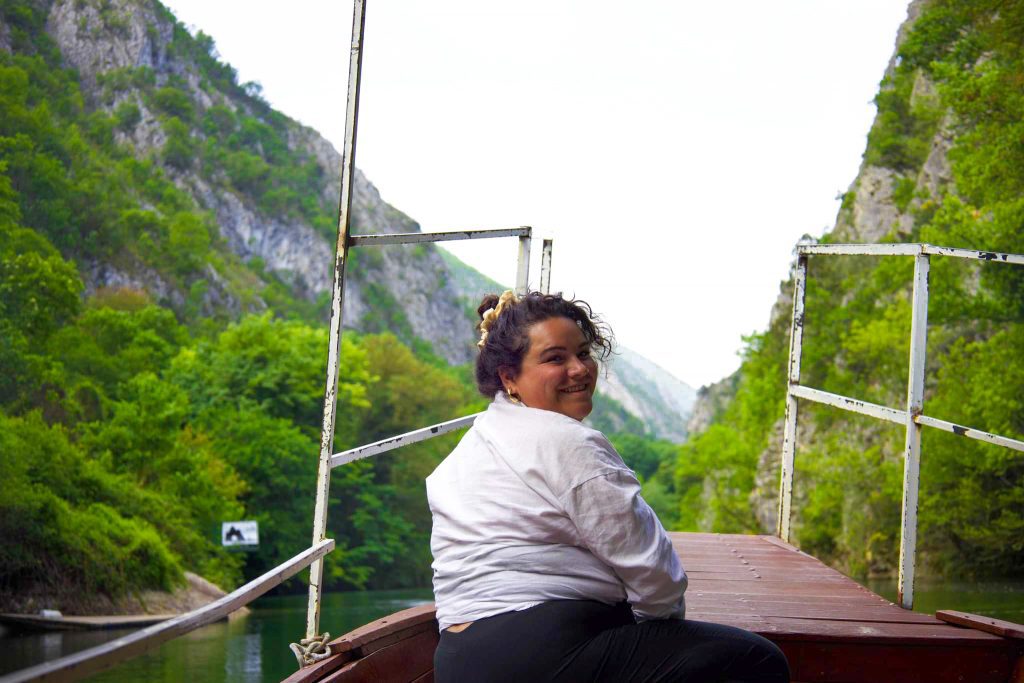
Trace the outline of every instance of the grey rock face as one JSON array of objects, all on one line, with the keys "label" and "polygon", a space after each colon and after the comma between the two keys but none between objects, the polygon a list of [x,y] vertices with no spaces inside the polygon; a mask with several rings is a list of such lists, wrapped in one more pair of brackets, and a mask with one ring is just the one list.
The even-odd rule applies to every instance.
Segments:
[{"label": "grey rock face", "polygon": [[695,398],[687,425],[687,432],[691,435],[698,434],[706,430],[712,422],[730,402],[735,394],[740,377],[739,370],[716,383],[704,386],[697,390]]},{"label": "grey rock face", "polygon": [[11,52],[10,32],[9,27],[4,24],[0,24],[0,50],[7,52]]},{"label": "grey rock face", "polygon": [[[876,242],[892,233],[904,237],[911,234],[914,224],[911,210],[919,200],[913,198],[907,210],[900,210],[893,197],[895,183],[901,177],[893,170],[864,163],[849,190],[855,194],[852,205],[840,209],[831,235],[841,242],[866,243]],[[774,531],[777,517],[779,467],[785,422],[779,419],[773,426],[768,445],[759,456],[754,490],[750,493],[750,503],[761,528],[766,532]],[[953,181],[947,154],[951,146],[950,121],[948,115],[938,129],[923,167],[913,177],[915,193],[934,195],[949,187]],[[773,326],[780,318],[785,318],[787,329],[792,311],[793,276],[781,284],[779,297],[772,309]],[[908,18],[900,27],[896,41],[897,47],[902,43],[921,11],[925,0],[915,0],[908,6]],[[922,74],[914,82],[912,100],[935,97],[934,87]],[[807,420],[798,423],[797,443],[811,443],[814,439],[814,424]],[[700,396],[694,415],[712,412],[708,405],[712,399]],[[897,53],[895,49],[886,71],[887,76],[893,76],[897,65]],[[796,488],[795,505],[807,494]]]},{"label": "grey rock face", "polygon": [[159,274],[147,268],[141,264],[133,264],[130,269],[119,268],[111,263],[92,263],[88,268],[84,278],[85,284],[85,294],[91,295],[104,286],[115,289],[124,288],[146,291],[157,300],[169,301],[174,306],[182,306],[186,303],[183,294],[162,279]]},{"label": "grey rock face", "polygon": [[[131,131],[117,131],[117,142],[130,145],[139,157],[158,159],[167,138],[160,121],[135,91],[118,92],[113,102],[103,100],[97,84],[100,75],[115,69],[151,68],[159,88],[171,78],[184,85],[199,116],[215,104],[253,115],[252,103],[232,93],[219,92],[202,83],[198,66],[171,48],[175,30],[174,19],[153,3],[130,0],[110,0],[101,8],[98,3],[57,0],[51,7],[46,28],[60,48],[67,64],[79,71],[86,101],[111,111],[127,99],[139,107],[140,119]],[[379,254],[362,259],[363,267],[348,269],[344,320],[349,327],[364,329],[372,298],[366,288],[386,292],[386,298],[397,305],[410,329],[405,331],[430,342],[438,353],[454,364],[471,360],[475,334],[448,276],[449,270],[433,246],[419,247],[376,248]],[[225,245],[244,262],[256,256],[299,295],[313,302],[331,290],[335,244],[303,220],[262,213],[251,198],[220,187],[195,171],[164,167],[165,173],[201,207],[212,212]],[[355,234],[420,231],[418,224],[382,200],[376,188],[357,170],[354,181],[351,232]],[[341,157],[331,144],[313,130],[287,120],[286,140],[293,151],[305,153],[321,167],[321,184],[310,189],[327,205],[336,205],[340,187]],[[185,295],[143,267],[95,264],[84,273],[90,293],[104,286],[127,286],[148,290],[156,299],[177,307],[184,304]],[[202,308],[212,310],[222,306],[239,313],[242,304],[227,294],[227,286],[219,272],[203,273],[209,284]],[[8,32],[0,25],[0,48],[7,44]],[[247,306],[261,309],[261,300]]]},{"label": "grey rock face", "polygon": [[47,24],[47,31],[56,40],[67,63],[78,70],[87,93],[92,90],[100,73],[115,69],[147,66],[157,71],[163,71],[174,66],[168,63],[166,47],[171,41],[173,25],[157,16],[152,4],[125,0],[110,0],[102,11],[98,3],[81,3],[74,0],[59,0],[52,5]]},{"label": "grey rock face", "polygon": [[897,232],[908,234],[913,224],[912,218],[906,214],[902,214],[893,202],[893,192],[896,175],[892,170],[873,166],[865,166],[861,171],[855,184],[855,199],[853,203],[851,221],[843,238],[858,242],[878,242],[895,228]]}]

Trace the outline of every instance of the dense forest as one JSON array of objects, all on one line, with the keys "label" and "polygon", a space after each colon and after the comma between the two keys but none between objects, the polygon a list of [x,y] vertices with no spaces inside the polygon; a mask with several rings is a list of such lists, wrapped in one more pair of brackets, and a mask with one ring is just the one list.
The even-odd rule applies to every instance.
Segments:
[{"label": "dense forest", "polygon": [[[876,98],[877,116],[869,135],[859,180],[844,197],[836,227],[821,242],[862,241],[854,213],[868,174],[885,179],[885,200],[898,214],[882,242],[917,242],[1024,254],[1024,3],[998,0],[935,0],[912,5],[919,14],[902,41]],[[711,426],[685,444],[673,462],[664,464],[648,485],[674,514],[670,522],[678,528],[738,532],[773,531],[787,370],[791,281],[769,329],[746,338],[741,369],[724,387],[731,400],[721,400]],[[1024,435],[1024,267],[932,257],[924,413],[1018,439]],[[796,465],[794,532],[797,545],[856,575],[893,572],[898,558],[904,431],[901,427],[801,401],[801,427]],[[906,402],[913,262],[910,258],[810,257],[801,384],[900,409]],[[942,574],[1019,575],[1024,568],[1024,458],[1021,453],[926,428],[922,448],[919,554],[926,570]]]},{"label": "dense forest", "polygon": [[[168,55],[196,68],[159,73],[148,67],[102,70],[92,83],[67,65],[46,24],[52,3],[0,0],[0,604],[5,611],[44,606],[79,612],[91,609],[94,595],[116,598],[146,589],[173,589],[189,569],[229,589],[296,554],[310,543],[327,345],[324,300],[254,258],[242,259],[226,245],[214,215],[187,190],[197,177],[209,191],[240,198],[262,214],[305,222],[327,238],[334,229],[332,202],[309,188],[323,185],[322,168],[290,141],[296,128],[260,98],[257,86],[238,83],[232,68],[220,62],[208,36],[192,36],[156,2],[128,3],[169,25]],[[472,385],[469,365],[452,365],[417,335],[387,289],[371,284],[363,292],[371,308],[360,333],[344,334],[335,447],[342,449],[480,410],[485,404]],[[455,444],[458,433],[334,470],[328,530],[338,547],[326,560],[326,585],[333,590],[429,584],[429,517],[422,480]],[[92,38],[124,38],[131,30],[124,3],[76,0],[78,31]],[[620,439],[639,471],[651,474],[674,447],[641,436],[644,427],[606,399],[601,414],[634,433]],[[260,551],[234,554],[219,546],[222,520],[258,520]],[[100,267],[144,275],[146,285],[89,286]],[[369,253],[351,264],[355,278],[379,265],[379,254]],[[151,146],[132,144],[144,126]],[[298,578],[284,589],[302,590]]]}]

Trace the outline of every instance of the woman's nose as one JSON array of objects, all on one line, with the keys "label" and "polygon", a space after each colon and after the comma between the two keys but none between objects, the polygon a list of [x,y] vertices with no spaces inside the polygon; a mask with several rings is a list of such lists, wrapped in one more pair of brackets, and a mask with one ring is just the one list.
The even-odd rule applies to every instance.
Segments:
[{"label": "woman's nose", "polygon": [[578,358],[574,357],[570,363],[568,371],[571,377],[583,377],[589,374],[589,369],[585,363]]}]

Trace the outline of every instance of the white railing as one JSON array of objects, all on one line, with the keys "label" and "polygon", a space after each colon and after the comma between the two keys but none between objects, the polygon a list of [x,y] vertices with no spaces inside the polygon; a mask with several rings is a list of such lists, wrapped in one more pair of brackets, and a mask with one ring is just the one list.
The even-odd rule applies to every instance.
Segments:
[{"label": "white railing", "polygon": [[156,647],[163,643],[221,619],[256,599],[334,549],[334,539],[326,539],[320,543],[306,550],[227,595],[205,606],[132,633],[128,635],[70,655],[0,677],[0,683],[19,683],[53,681],[73,681],[95,674]]},{"label": "white railing", "polygon": [[[943,247],[926,244],[837,244],[815,245],[797,245],[797,265],[795,274],[784,436],[782,451],[777,526],[777,535],[788,543],[791,533],[792,495],[797,433],[798,407],[797,399],[808,400],[906,426],[898,591],[898,602],[905,608],[912,609],[916,549],[921,433],[922,425],[1024,452],[1024,442],[928,416],[923,414],[930,256],[946,256],[998,263],[1024,265],[1024,255]],[[800,372],[803,338],[808,258],[812,255],[914,256],[913,290],[909,372],[906,406],[903,410],[879,405],[801,385]]]}]

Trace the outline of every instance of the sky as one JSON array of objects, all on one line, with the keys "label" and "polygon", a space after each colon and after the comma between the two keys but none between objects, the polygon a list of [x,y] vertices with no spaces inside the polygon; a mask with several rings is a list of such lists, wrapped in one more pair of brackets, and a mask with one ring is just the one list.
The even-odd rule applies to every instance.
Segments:
[{"label": "sky", "polygon": [[[872,103],[906,12],[908,0],[631,0],[490,0],[368,0],[356,163],[389,203],[418,221],[424,231],[533,226],[535,241],[530,283],[539,285],[540,238],[553,238],[552,289],[584,299],[613,327],[617,340],[695,387],[717,381],[738,368],[744,335],[764,330],[801,236],[818,236],[833,226],[841,195],[856,176],[875,109]],[[272,106],[342,146],[352,12],[351,1],[293,0],[164,0],[182,23],[213,37],[221,58],[236,67],[240,82],[257,81]],[[514,282],[516,240],[507,238],[446,244],[459,258],[501,283]]]}]

